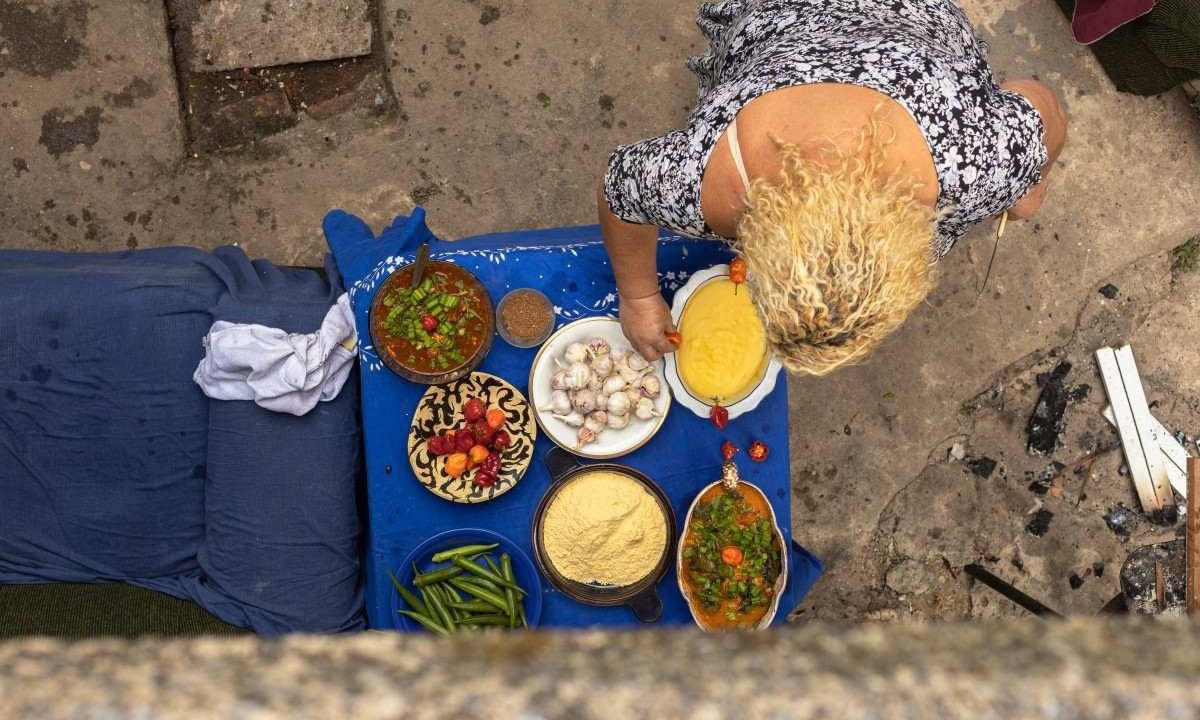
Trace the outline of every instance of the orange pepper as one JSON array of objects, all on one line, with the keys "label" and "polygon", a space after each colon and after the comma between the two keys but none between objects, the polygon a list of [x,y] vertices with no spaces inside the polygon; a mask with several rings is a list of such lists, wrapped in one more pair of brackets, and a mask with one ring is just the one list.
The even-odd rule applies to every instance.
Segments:
[{"label": "orange pepper", "polygon": [[474,445],[469,451],[468,456],[472,465],[480,464],[487,458],[490,453],[486,447],[482,445]]},{"label": "orange pepper", "polygon": [[489,427],[495,430],[498,430],[504,426],[506,422],[506,415],[504,411],[498,408],[492,408],[487,411],[486,416],[486,422]]},{"label": "orange pepper", "polygon": [[735,284],[745,283],[747,270],[745,261],[741,257],[736,257],[729,262],[729,277],[731,282]]},{"label": "orange pepper", "polygon": [[468,455],[464,453],[453,453],[447,457],[444,469],[445,473],[451,477],[457,479],[467,470]]},{"label": "orange pepper", "polygon": [[727,546],[722,549],[721,556],[724,563],[731,566],[737,566],[744,560],[744,552],[738,546]]}]

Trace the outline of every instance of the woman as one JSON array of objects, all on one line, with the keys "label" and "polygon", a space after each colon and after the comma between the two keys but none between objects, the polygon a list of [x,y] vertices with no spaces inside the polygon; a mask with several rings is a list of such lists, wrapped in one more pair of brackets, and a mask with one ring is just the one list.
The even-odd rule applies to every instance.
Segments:
[{"label": "woman", "polygon": [[821,374],[864,358],[931,290],[933,265],[972,224],[1005,212],[1018,219],[1031,215],[1044,199],[1047,175],[1065,140],[1065,117],[1053,91],[1036,80],[1015,80],[998,87],[986,62],[986,50],[953,0],[731,0],[701,6],[698,25],[711,42],[707,54],[687,63],[700,78],[699,99],[685,129],[616,149],[597,193],[600,221],[618,286],[622,327],[634,347],[649,359],[674,349],[666,333],[676,330],[657,284],[655,240],[660,226],[688,235],[726,239],[747,264],[748,283],[774,352],[791,372]]}]

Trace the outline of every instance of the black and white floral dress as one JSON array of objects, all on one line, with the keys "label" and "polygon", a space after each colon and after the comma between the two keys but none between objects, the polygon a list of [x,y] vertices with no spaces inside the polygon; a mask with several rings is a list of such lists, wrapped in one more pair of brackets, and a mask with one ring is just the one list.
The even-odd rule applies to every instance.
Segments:
[{"label": "black and white floral dress", "polygon": [[684,129],[618,148],[610,158],[604,181],[605,196],[614,214],[627,222],[656,225],[689,235],[717,238],[702,216],[700,198],[702,174],[718,138],[744,105],[769,91],[813,83],[846,83],[873,89],[894,99],[916,120],[930,148],[940,185],[935,248],[943,256],[972,224],[1003,212],[1039,182],[1047,154],[1040,115],[1023,96],[1000,90],[986,61],[987,46],[976,36],[967,18],[952,0],[729,0],[702,5],[697,23],[711,44],[706,55],[687,60],[700,82],[697,104]]}]

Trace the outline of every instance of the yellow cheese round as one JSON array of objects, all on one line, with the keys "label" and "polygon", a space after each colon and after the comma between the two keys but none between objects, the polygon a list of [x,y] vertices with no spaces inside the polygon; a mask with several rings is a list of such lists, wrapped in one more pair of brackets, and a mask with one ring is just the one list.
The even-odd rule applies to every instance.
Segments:
[{"label": "yellow cheese round", "polygon": [[762,378],[768,359],[765,331],[751,302],[749,287],[744,284],[736,285],[724,277],[705,282],[686,302],[678,327],[683,340],[676,353],[676,361],[682,382],[693,395],[706,402],[728,405],[745,397]]}]

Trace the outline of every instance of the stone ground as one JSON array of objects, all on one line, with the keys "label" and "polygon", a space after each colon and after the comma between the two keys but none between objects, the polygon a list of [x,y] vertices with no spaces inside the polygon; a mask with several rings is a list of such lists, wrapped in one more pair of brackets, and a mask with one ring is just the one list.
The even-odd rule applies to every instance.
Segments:
[{"label": "stone ground", "polygon": [[[319,220],[331,206],[359,213],[377,228],[420,203],[442,237],[594,221],[593,189],[612,146],[679,126],[696,88],[682,60],[701,49],[693,1],[548,3],[529,0],[360,0],[331,3],[247,0],[0,0],[0,217],[3,247],[97,252],[173,244],[210,247],[233,242],[282,264],[317,264],[325,248]],[[1119,591],[1117,570],[1131,549],[1181,533],[1181,525],[1155,526],[1137,511],[1117,535],[1104,521],[1114,507],[1139,508],[1118,451],[1101,452],[1086,472],[1049,479],[1054,469],[1116,444],[1099,413],[1105,402],[1092,354],[1103,344],[1133,343],[1157,417],[1172,430],[1200,433],[1200,356],[1186,338],[1200,336],[1200,272],[1188,272],[1172,250],[1200,231],[1200,125],[1180,93],[1144,99],[1116,93],[1087,49],[1072,44],[1065,21],[1051,0],[964,0],[1002,78],[1035,75],[1061,89],[1072,126],[1046,208],[1031,222],[1009,224],[985,292],[979,290],[992,249],[989,227],[978,228],[942,263],[940,288],[870,363],[821,379],[790,377],[795,532],[827,565],[827,573],[800,610],[799,618],[956,618],[1019,615],[1021,611],[963,576],[963,563],[979,562],[1065,614],[1090,615]],[[1039,392],[1037,378],[1065,360],[1072,366],[1064,381],[1074,392],[1060,445],[1049,457],[1028,454],[1025,429]],[[279,132],[229,151],[195,134],[214,97],[247,102],[216,108],[213,123]],[[307,65],[254,72],[238,64],[327,62],[335,75],[353,54],[353,85],[304,81]],[[1109,282],[1118,289],[1112,299],[1096,292]]]}]

